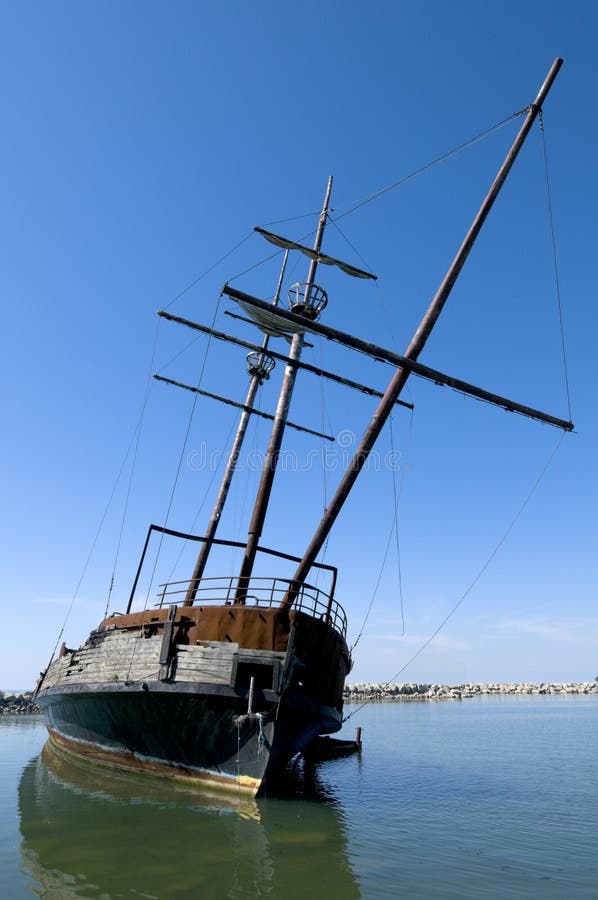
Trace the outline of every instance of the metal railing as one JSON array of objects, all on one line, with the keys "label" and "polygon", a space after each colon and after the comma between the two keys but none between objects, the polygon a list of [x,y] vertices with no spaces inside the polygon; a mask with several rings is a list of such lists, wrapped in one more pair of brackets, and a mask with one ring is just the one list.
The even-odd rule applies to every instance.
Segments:
[{"label": "metal railing", "polygon": [[[198,585],[194,605],[210,604],[233,605],[237,591],[242,587],[246,606],[266,608],[277,608],[292,587],[296,593],[292,608],[324,621],[346,638],[347,624],[346,615],[342,607],[329,595],[317,588],[305,583],[297,590],[292,581],[282,578],[254,577],[241,579],[236,576],[202,578]],[[183,603],[192,579],[161,584],[156,605],[160,609],[167,605],[178,605]]]}]

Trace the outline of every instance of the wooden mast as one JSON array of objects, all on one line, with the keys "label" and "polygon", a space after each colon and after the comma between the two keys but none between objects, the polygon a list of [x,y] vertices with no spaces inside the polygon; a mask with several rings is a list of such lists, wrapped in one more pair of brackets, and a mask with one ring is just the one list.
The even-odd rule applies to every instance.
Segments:
[{"label": "wooden mast", "polygon": [[[407,359],[416,360],[423,349],[480,231],[561,67],[563,60],[556,57],[533,103],[529,106],[524,122],[447,273],[404,354]],[[347,497],[364,465],[402,390],[410,375],[409,368],[399,367],[390,382],[337,489],[326,510],[314,535],[293,577],[291,585],[281,604],[281,608],[289,608],[292,604],[320,551]]]},{"label": "wooden mast", "polygon": [[[275,474],[297,372],[297,367],[294,363],[299,361],[305,339],[304,332],[293,334],[288,362],[284,374],[273,426],[265,458],[255,504],[249,528],[246,548],[239,575],[239,584],[234,603],[244,605],[249,581],[253,568],[266,514]],[[329,176],[328,182],[314,242],[314,253],[319,254],[325,229],[333,178]],[[315,278],[318,262],[316,257],[311,260],[306,283],[303,287],[305,304],[309,305],[315,285]]]},{"label": "wooden mast", "polygon": [[[258,388],[264,380],[264,369],[257,366],[251,376],[242,414],[240,418],[236,434],[226,465],[219,491],[216,499],[205,535],[205,540],[198,555],[188,590],[185,597],[184,606],[193,605],[197,592],[218,527],[244,440]],[[278,305],[289,253],[288,249],[284,255],[275,295],[272,304],[275,308]],[[260,351],[264,355],[268,347],[269,336],[265,334]],[[273,359],[270,364],[275,365]]]}]

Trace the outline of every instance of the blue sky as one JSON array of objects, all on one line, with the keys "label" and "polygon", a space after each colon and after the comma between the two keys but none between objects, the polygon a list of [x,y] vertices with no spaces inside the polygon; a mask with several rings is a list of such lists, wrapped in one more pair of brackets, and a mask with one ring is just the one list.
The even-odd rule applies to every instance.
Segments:
[{"label": "blue sky", "polygon": [[[271,247],[252,235],[220,265],[211,267],[261,223],[300,239],[313,228],[329,173],[334,175],[333,216],[522,108],[533,99],[555,55],[566,61],[544,108],[575,435],[567,435],[506,542],[441,634],[400,677],[412,681],[592,679],[597,674],[595,324],[597,14],[591,2],[557,3],[254,3],[56,2],[4,4],[0,11],[1,103],[4,139],[0,147],[0,292],[4,332],[2,469],[3,629],[0,686],[29,687],[49,657],[137,422],[156,335],[156,313],[205,272],[211,271],[170,306],[171,312],[208,323],[251,339],[249,327],[230,321],[217,297],[222,283],[268,256]],[[466,591],[510,524],[557,444],[557,431],[411,378],[405,398],[416,404],[415,416],[398,410],[393,419],[393,448],[398,452],[399,526],[405,633],[401,623],[396,554],[391,550],[371,614],[355,654],[354,680],[386,680],[408,661]],[[540,131],[535,127],[421,358],[431,366],[555,414],[567,416]],[[325,269],[318,278],[331,297],[323,322],[403,352],[516,132],[518,121],[328,228],[323,249],[380,275],[376,287]],[[155,383],[148,399],[110,607],[123,608],[149,521],[163,523],[189,416],[191,396]],[[386,462],[391,444],[388,428],[380,441],[378,463],[362,476],[329,543],[326,560],[339,566],[338,598],[348,612],[354,642],[375,586],[393,519],[393,474]],[[323,475],[317,439],[287,433],[284,449],[295,454],[277,480],[263,543],[300,555],[340,475],[341,447]],[[235,422],[235,412],[206,400],[197,404],[167,524],[189,530],[206,495],[196,528],[205,525],[218,476],[201,461],[204,447],[221,451]],[[130,471],[125,467],[65,632],[68,645],[80,643],[104,613]],[[304,375],[298,379],[292,419],[351,441],[373,414],[373,400]],[[208,345],[181,327],[160,323],[152,369],[196,383]],[[268,436],[265,424],[255,423],[220,535],[242,540],[258,475],[251,454]],[[383,389],[391,369],[316,340],[306,359]],[[210,346],[202,386],[241,399],[246,389],[242,358],[233,348]],[[236,286],[267,299],[274,291],[280,257],[235,280]],[[262,391],[261,408],[273,410],[280,367]],[[293,259],[287,282],[305,279],[305,262]],[[222,560],[224,574],[234,574],[238,558]],[[176,551],[164,548],[167,569]],[[186,578],[185,558],[174,577]]]}]

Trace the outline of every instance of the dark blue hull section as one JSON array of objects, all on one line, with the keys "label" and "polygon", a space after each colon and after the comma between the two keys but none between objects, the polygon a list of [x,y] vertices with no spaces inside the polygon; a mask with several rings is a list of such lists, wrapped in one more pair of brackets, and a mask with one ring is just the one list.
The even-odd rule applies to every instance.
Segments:
[{"label": "dark blue hull section", "polygon": [[156,682],[142,685],[101,685],[58,688],[41,691],[37,701],[47,708],[50,737],[65,750],[114,766],[186,778],[212,784],[235,787],[256,793],[264,782],[320,733],[340,729],[340,715],[335,711],[320,707],[301,696],[287,696],[281,704],[277,695],[269,691],[256,694],[254,709],[261,713],[261,720],[244,716],[247,711],[247,697],[230,690],[219,690],[210,685],[167,685]]}]

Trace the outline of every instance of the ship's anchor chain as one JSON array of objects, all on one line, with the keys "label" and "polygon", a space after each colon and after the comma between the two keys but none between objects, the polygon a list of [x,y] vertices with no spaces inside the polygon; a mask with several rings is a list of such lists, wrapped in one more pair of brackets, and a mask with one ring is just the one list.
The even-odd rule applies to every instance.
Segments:
[{"label": "ship's anchor chain", "polygon": [[249,688],[247,713],[233,717],[233,724],[237,727],[238,733],[238,743],[240,740],[240,734],[241,728],[247,721],[256,721],[258,725],[258,744],[260,748],[265,743],[265,737],[263,729],[264,717],[263,713],[253,711],[253,707],[255,683],[255,678],[251,675]]}]

